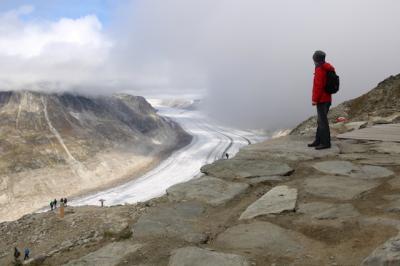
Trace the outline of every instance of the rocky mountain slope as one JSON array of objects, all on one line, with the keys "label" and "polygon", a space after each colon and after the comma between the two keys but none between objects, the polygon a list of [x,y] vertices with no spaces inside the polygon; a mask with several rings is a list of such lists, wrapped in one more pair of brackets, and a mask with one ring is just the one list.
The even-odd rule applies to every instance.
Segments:
[{"label": "rocky mountain slope", "polygon": [[[379,83],[378,86],[367,93],[357,98],[347,101],[346,101],[331,109],[328,116],[331,123],[334,123],[338,117],[343,117],[347,119],[351,122],[366,122],[367,124],[392,123],[400,123],[400,74],[390,77]],[[311,117],[296,127],[291,133],[293,135],[312,135],[315,131],[316,117]],[[333,133],[337,132],[340,133],[344,130],[341,124],[337,124],[333,129]]]},{"label": "rocky mountain slope", "polygon": [[2,124],[0,131],[0,220],[14,219],[25,213],[47,205],[50,199],[71,196],[108,186],[139,174],[153,166],[162,158],[172,151],[190,142],[190,137],[176,123],[157,115],[156,110],[142,97],[119,95],[107,97],[87,97],[70,94],[49,94],[26,91],[17,92],[0,92],[0,117]]}]

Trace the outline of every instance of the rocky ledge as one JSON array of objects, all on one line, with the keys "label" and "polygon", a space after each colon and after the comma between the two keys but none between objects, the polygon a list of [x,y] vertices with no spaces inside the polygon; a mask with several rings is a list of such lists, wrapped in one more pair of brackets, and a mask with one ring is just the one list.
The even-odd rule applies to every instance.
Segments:
[{"label": "rocky ledge", "polygon": [[331,150],[317,151],[305,146],[311,140],[303,136],[288,136],[245,147],[234,159],[217,161],[202,168],[204,176],[169,188],[165,196],[141,204],[109,207],[69,207],[63,220],[54,212],[27,215],[17,221],[0,224],[0,265],[12,264],[13,247],[31,247],[32,259],[24,262],[28,265],[205,265],[209,266],[234,265],[400,265],[399,231],[400,227],[400,160],[390,160],[400,156],[400,143],[336,140]]}]

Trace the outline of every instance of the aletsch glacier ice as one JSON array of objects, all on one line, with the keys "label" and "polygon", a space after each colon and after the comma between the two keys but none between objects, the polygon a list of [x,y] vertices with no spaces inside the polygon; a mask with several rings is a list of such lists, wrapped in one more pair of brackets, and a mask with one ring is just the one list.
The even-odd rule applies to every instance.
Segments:
[{"label": "aletsch glacier ice", "polygon": [[179,123],[187,132],[193,136],[193,140],[190,144],[174,153],[152,170],[142,176],[124,184],[93,194],[72,200],[71,204],[76,206],[83,205],[99,205],[99,199],[104,199],[107,205],[113,205],[145,201],[165,194],[167,188],[175,184],[187,181],[201,175],[200,170],[201,166],[212,162],[222,157],[226,151],[231,157],[238,152],[240,148],[246,145],[264,140],[266,137],[249,131],[245,131],[226,127],[219,125],[209,117],[199,111],[171,107],[160,105],[163,101],[155,100],[151,100],[152,105],[159,110],[159,114],[175,121]]}]

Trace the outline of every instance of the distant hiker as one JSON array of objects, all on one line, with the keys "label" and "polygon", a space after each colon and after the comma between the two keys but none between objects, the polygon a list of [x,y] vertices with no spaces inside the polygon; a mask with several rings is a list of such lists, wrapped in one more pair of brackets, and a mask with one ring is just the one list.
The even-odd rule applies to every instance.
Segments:
[{"label": "distant hiker", "polygon": [[57,201],[55,198],[53,202],[54,209],[58,208],[57,207]]},{"label": "distant hiker", "polygon": [[337,90],[338,88],[338,77],[336,76],[334,67],[330,64],[325,61],[326,54],[322,51],[317,50],[313,55],[313,60],[315,65],[315,69],[313,85],[312,98],[312,105],[316,106],[318,118],[317,119],[317,130],[314,142],[308,145],[308,147],[314,147],[318,150],[327,149],[331,147],[331,141],[329,124],[328,117],[327,117],[332,100],[331,94],[337,91],[330,91],[331,86],[326,86],[332,84],[331,77],[336,78],[333,82],[337,81]]},{"label": "distant hiker", "polygon": [[101,207],[104,207],[104,201],[106,200],[103,199],[98,200],[101,202]]},{"label": "distant hiker", "polygon": [[62,197],[60,200],[60,205],[61,207],[64,203],[64,199]]},{"label": "distant hiker", "polygon": [[229,160],[229,154],[227,152],[225,155],[227,160],[228,158]]},{"label": "distant hiker", "polygon": [[21,254],[16,246],[14,249],[14,257],[16,261],[18,261]]},{"label": "distant hiker", "polygon": [[51,212],[53,209],[53,207],[54,205],[52,200],[50,203]]},{"label": "distant hiker", "polygon": [[24,260],[25,260],[29,259],[29,255],[30,251],[28,248],[25,248],[24,253]]},{"label": "distant hiker", "polygon": [[67,206],[67,198],[64,198],[64,206]]}]

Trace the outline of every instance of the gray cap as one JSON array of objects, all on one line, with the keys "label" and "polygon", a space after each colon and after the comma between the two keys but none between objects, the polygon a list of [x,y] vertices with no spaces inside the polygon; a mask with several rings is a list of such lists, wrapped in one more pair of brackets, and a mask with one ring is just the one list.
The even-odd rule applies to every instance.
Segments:
[{"label": "gray cap", "polygon": [[320,50],[318,50],[314,52],[313,56],[313,60],[318,63],[324,62],[325,61],[326,53]]}]

